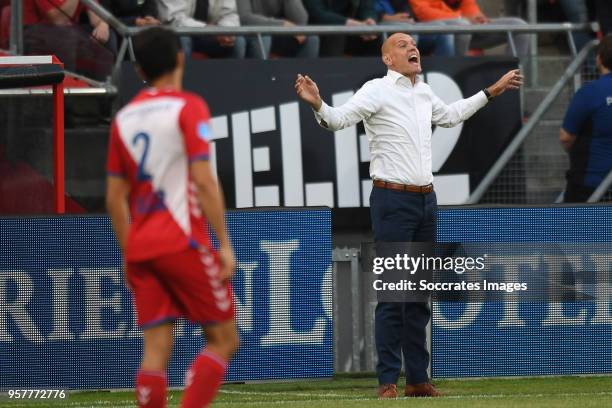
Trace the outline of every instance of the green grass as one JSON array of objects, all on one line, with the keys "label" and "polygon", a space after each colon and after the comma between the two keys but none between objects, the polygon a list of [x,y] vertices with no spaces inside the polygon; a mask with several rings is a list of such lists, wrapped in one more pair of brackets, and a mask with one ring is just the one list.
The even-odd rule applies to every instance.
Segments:
[{"label": "green grass", "polygon": [[[612,406],[612,376],[584,377],[543,377],[508,379],[440,380],[434,382],[443,394],[442,398],[383,400],[376,399],[376,380],[372,377],[342,375],[328,380],[306,380],[297,382],[246,384],[232,384],[223,386],[213,406],[234,408],[247,407],[335,408],[342,407],[422,407],[433,408],[440,407],[451,408],[455,407],[498,408],[516,407],[520,408],[543,407],[578,407],[582,408]],[[43,401],[27,400],[8,400],[5,394],[0,397],[0,406],[9,408],[28,407],[134,407],[133,392],[77,392],[69,395],[66,400],[47,400]],[[169,394],[169,407],[178,407],[182,392],[172,390]]]}]

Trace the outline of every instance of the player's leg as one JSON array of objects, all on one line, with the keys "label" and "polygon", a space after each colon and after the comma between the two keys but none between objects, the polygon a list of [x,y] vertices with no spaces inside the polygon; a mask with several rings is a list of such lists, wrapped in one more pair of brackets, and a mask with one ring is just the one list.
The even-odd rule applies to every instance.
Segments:
[{"label": "player's leg", "polygon": [[144,345],[143,350],[143,356],[141,366],[141,370],[152,371],[165,371],[171,355],[173,344],[173,331],[174,322],[168,322],[149,328],[143,330]]},{"label": "player's leg", "polygon": [[238,335],[235,322],[235,311],[231,286],[228,282],[221,281],[219,274],[219,265],[215,253],[205,247],[198,250],[190,249],[156,259],[155,264],[165,287],[175,303],[181,307],[181,315],[203,326],[208,346],[195,358],[185,378],[185,392],[182,407],[206,407],[213,399],[223,379],[228,361],[238,346]]},{"label": "player's leg", "polygon": [[144,345],[142,362],[136,378],[136,394],[139,406],[149,408],[166,407],[166,402],[167,387],[166,372],[167,366],[171,355],[173,343],[173,322],[167,322],[143,330]]},{"label": "player's leg", "polygon": [[223,380],[227,367],[228,362],[237,349],[239,344],[239,338],[234,319],[220,323],[204,327],[207,345],[196,358],[186,375],[185,384],[185,392],[182,403],[182,408],[206,407],[212,402]]},{"label": "player's leg", "polygon": [[208,326],[204,328],[207,344],[203,352],[209,352],[217,355],[225,360],[229,360],[237,350],[239,345],[239,339],[235,319],[217,324]]},{"label": "player's leg", "polygon": [[165,407],[166,401],[166,369],[171,353],[173,342],[173,336],[172,329],[174,320],[181,315],[179,310],[175,305],[159,276],[159,272],[154,267],[153,262],[127,262],[127,279],[133,295],[133,303],[137,313],[138,325],[143,331],[144,347],[141,365],[136,377],[136,395],[140,407]]}]

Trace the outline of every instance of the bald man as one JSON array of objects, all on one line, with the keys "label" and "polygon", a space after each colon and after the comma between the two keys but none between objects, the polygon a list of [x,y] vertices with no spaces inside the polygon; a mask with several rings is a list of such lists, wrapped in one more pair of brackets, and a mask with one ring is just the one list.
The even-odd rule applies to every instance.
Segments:
[{"label": "bald man", "polygon": [[[363,121],[369,143],[370,155],[370,175],[374,182],[370,198],[371,216],[374,238],[378,242],[435,242],[437,205],[433,184],[431,143],[432,125],[452,127],[468,119],[491,100],[509,89],[518,89],[522,84],[522,76],[518,70],[512,70],[503,76],[494,84],[471,97],[446,105],[422,79],[420,54],[412,37],[400,32],[389,37],[382,46],[382,60],[388,69],[387,76],[368,81],[350,100],[340,107],[330,107],[321,98],[316,84],[309,76],[298,75],[295,88],[300,98],[311,105],[320,125],[333,132]],[[426,347],[426,327],[430,319],[429,302],[394,303],[378,302],[375,314],[375,335],[378,358],[377,373],[379,384],[378,394],[380,398],[396,398],[398,394],[396,385],[400,373],[403,353],[406,375],[405,396],[439,396],[438,392],[428,378],[429,354]]]}]

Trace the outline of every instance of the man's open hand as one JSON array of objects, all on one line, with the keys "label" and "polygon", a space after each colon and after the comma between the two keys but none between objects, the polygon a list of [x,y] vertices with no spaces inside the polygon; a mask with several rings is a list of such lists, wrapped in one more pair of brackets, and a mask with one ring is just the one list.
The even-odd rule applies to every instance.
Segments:
[{"label": "man's open hand", "polygon": [[315,111],[319,110],[322,104],[322,102],[317,85],[310,77],[298,74],[297,79],[295,84],[295,88],[297,93],[300,98],[311,105]]},{"label": "man's open hand", "polygon": [[510,71],[501,77],[496,83],[491,86],[487,88],[492,97],[495,97],[500,95],[509,89],[518,89],[522,86],[523,82],[523,77],[519,69]]}]

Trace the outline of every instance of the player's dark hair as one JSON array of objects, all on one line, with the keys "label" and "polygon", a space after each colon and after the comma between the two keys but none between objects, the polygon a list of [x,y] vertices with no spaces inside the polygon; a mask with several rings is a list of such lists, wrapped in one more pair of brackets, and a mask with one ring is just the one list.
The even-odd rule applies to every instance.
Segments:
[{"label": "player's dark hair", "polygon": [[180,40],[173,30],[161,27],[152,27],[139,32],[133,39],[134,52],[137,63],[148,82],[152,81],[164,74],[173,71],[177,65],[177,55],[181,49]]},{"label": "player's dark hair", "polygon": [[598,47],[597,54],[600,58],[602,65],[609,70],[612,70],[612,33],[602,38]]}]

